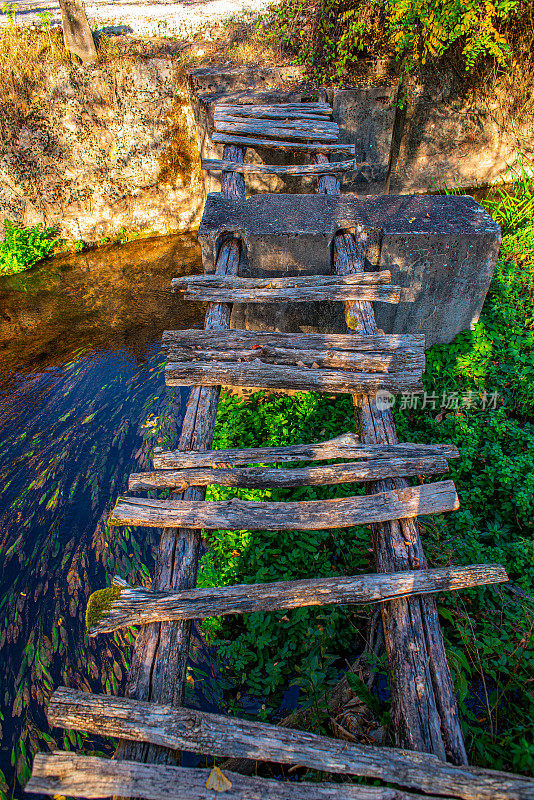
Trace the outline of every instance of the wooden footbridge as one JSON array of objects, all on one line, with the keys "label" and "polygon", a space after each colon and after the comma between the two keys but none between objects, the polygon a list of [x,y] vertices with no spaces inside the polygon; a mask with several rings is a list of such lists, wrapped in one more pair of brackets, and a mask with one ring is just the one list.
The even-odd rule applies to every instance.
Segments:
[{"label": "wooden footbridge", "polygon": [[[481,208],[466,198],[343,198],[338,177],[355,166],[352,160],[329,164],[328,153],[354,154],[353,146],[339,143],[329,104],[321,101],[271,104],[220,102],[215,109],[213,140],[224,144],[224,158],[203,163],[205,169],[222,171],[222,194],[209,196],[200,232],[206,275],[175,278],[174,286],[190,299],[208,302],[204,330],[170,331],[163,336],[168,352],[166,385],[192,386],[177,451],[155,452],[153,472],[130,475],[130,491],[172,490],[170,499],[153,499],[139,494],[118,498],[110,523],[161,528],[152,590],[128,587],[121,581],[93,596],[88,621],[91,635],[139,624],[126,699],[60,688],[53,694],[47,714],[52,725],[119,738],[120,745],[113,761],[63,752],[37,755],[27,791],[90,798],[118,796],[161,800],[197,800],[223,791],[230,798],[401,800],[418,797],[534,799],[534,781],[521,776],[469,767],[433,593],[508,580],[503,567],[490,564],[428,569],[418,529],[418,514],[439,514],[459,508],[454,482],[447,480],[410,486],[405,477],[446,473],[447,459],[459,456],[455,446],[399,443],[389,406],[376,401],[380,394],[419,391],[424,367],[424,338],[421,334],[385,335],[376,325],[372,302],[397,303],[401,295],[388,270],[364,271],[366,248],[394,220],[397,229],[427,235],[453,228],[459,215],[472,235],[481,219]],[[364,746],[287,728],[192,710],[182,707],[191,618],[337,603],[380,603],[389,667],[396,749]],[[378,574],[206,589],[195,589],[202,529],[307,530],[370,525]],[[347,433],[329,441],[275,448],[211,450],[220,385],[353,393],[360,434]],[[262,332],[230,329],[231,303],[305,301],[343,301],[349,334]],[[229,772],[178,767],[181,749],[207,755],[298,765],[337,775],[368,777],[376,784],[281,782]],[[364,482],[367,495],[307,502],[205,502],[205,486],[281,487]],[[310,235],[330,260],[322,276],[298,273],[278,250],[278,273],[239,276],[256,268],[254,261],[279,234],[291,241]],[[250,171],[317,175],[319,195],[275,195],[245,199],[244,174]],[[311,156],[311,164],[287,167],[243,163],[247,147],[299,150]]]}]

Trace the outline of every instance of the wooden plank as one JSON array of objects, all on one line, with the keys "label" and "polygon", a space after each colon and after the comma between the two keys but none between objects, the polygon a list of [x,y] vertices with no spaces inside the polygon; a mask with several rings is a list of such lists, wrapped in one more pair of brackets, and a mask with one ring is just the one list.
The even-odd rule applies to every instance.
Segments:
[{"label": "wooden plank", "polygon": [[215,288],[271,288],[275,289],[344,286],[372,286],[390,284],[391,278],[391,271],[386,269],[375,272],[368,272],[361,275],[348,276],[324,275],[297,275],[253,278],[236,276],[217,276],[209,274],[187,275],[172,278],[171,285],[175,288],[183,288],[193,286],[209,286]]},{"label": "wooden plank", "polygon": [[[217,793],[207,790],[207,783],[211,773],[210,769],[188,768],[155,764],[148,765],[133,761],[119,761],[102,758],[79,755],[73,752],[57,751],[52,754],[36,753],[31,777],[25,787],[26,792],[93,799],[112,796],[135,797],[145,800],[207,800],[211,793],[214,799]],[[247,777],[225,770],[223,774],[228,782],[224,796],[226,800],[331,800],[419,800],[422,796],[387,787],[355,785],[345,783],[284,781],[253,777]],[[434,797],[426,795],[427,800],[438,800]]]},{"label": "wooden plank", "polygon": [[[448,667],[444,644],[434,597],[398,599],[381,605],[382,619],[388,660],[389,678],[392,695],[392,713],[397,744],[416,750],[432,753],[444,760],[448,758],[457,764],[467,764],[467,757],[454,689]],[[384,572],[427,567],[416,519],[412,518],[373,525],[373,544],[377,569]],[[394,420],[390,408],[379,409],[375,401],[368,398],[354,396],[354,403],[362,431],[362,439],[369,444],[394,444],[398,442]],[[337,234],[334,240],[334,264],[336,272],[343,275],[363,272],[367,240],[363,232],[358,242],[351,234]],[[373,308],[369,303],[354,302],[345,304],[345,314],[348,327],[360,334],[374,335],[378,331]],[[380,480],[369,486],[369,492],[402,489],[407,485],[403,478]],[[319,192],[339,194],[340,186],[334,175],[319,178]],[[313,160],[322,163],[329,161],[325,155],[316,153]]]},{"label": "wooden plank", "polygon": [[424,351],[425,335],[411,334],[377,334],[369,336],[354,334],[288,333],[265,331],[243,330],[238,329],[214,332],[195,329],[186,329],[182,330],[164,331],[162,338],[164,346],[169,347],[176,345],[180,347],[195,343],[200,347],[213,348],[218,344],[231,350],[257,345],[273,347],[324,350],[335,350],[377,353],[389,353],[401,351],[411,354]]},{"label": "wooden plank", "polygon": [[344,154],[355,155],[355,145],[339,143],[334,144],[290,141],[285,140],[271,139],[233,135],[219,132],[214,132],[211,137],[213,142],[253,148],[276,148],[284,150],[303,150],[315,152],[342,153]]},{"label": "wooden plank", "polygon": [[295,764],[331,773],[352,774],[387,781],[424,792],[470,800],[534,800],[534,780],[523,776],[465,766],[459,767],[442,761],[431,755],[392,748],[364,746],[291,729],[183,708],[176,708],[105,695],[94,695],[61,686],[51,697],[47,715],[51,725],[107,736],[146,741],[172,749],[221,756],[246,757],[259,760]]},{"label": "wooden plank", "polygon": [[185,470],[164,470],[153,472],[134,473],[129,476],[128,491],[138,491],[170,488],[183,490],[191,486],[219,485],[252,488],[282,488],[315,485],[329,485],[376,480],[385,477],[428,475],[447,472],[448,466],[445,459],[433,456],[420,458],[379,459],[296,469],[256,467],[213,468],[209,467]]},{"label": "wooden plank", "polygon": [[332,116],[333,108],[327,104],[307,103],[293,103],[266,105],[244,104],[235,104],[219,102],[215,106],[214,115],[223,114],[227,114],[244,117],[278,118],[281,115],[290,115],[291,118],[301,118],[302,115],[323,118],[328,118]]},{"label": "wooden plank", "polygon": [[327,391],[341,393],[375,394],[379,391],[388,391],[392,393],[401,393],[422,391],[422,371],[386,373],[356,372],[345,370],[307,368],[265,363],[260,361],[239,362],[211,361],[203,362],[198,361],[170,362],[165,369],[165,381],[167,386],[234,386],[269,389],[273,388],[306,391]]},{"label": "wooden plank", "polygon": [[298,165],[275,165],[248,163],[244,164],[236,164],[232,162],[218,159],[202,159],[202,169],[209,171],[215,171],[219,170],[244,173],[292,175],[321,174],[327,171],[331,173],[355,171],[361,167],[361,163],[353,160],[338,162],[333,162],[327,170],[321,165],[310,164]]},{"label": "wooden plank", "polygon": [[219,123],[228,123],[246,126],[255,126],[262,130],[268,130],[272,127],[292,130],[318,132],[330,132],[339,133],[339,126],[334,120],[330,120],[323,116],[312,116],[309,118],[299,115],[290,118],[286,121],[281,117],[269,118],[249,116],[245,117],[222,112],[221,110],[214,113],[214,120],[216,125]]},{"label": "wooden plank", "polygon": [[275,447],[233,448],[198,452],[181,450],[165,451],[155,448],[153,462],[155,468],[164,470],[205,467],[225,467],[257,463],[275,463],[363,458],[380,459],[437,457],[438,458],[457,458],[460,454],[454,445],[442,444],[434,445],[415,443],[404,443],[393,445],[363,445],[355,434],[348,432],[336,438],[322,442]]},{"label": "wooden plank", "polygon": [[294,286],[268,288],[262,279],[244,279],[240,287],[210,279],[203,284],[192,280],[184,290],[184,299],[205,302],[245,303],[256,302],[268,303],[281,302],[312,302],[331,301],[340,302],[357,300],[371,302],[377,301],[394,304],[400,302],[401,288],[393,285],[372,285],[328,282],[325,286],[318,280],[316,285],[303,282],[299,285],[296,281]]},{"label": "wooden plank", "polygon": [[389,353],[385,356],[358,352],[303,350],[299,351],[293,348],[273,348],[257,345],[250,348],[230,351],[225,349],[216,349],[208,350],[200,347],[188,346],[182,348],[174,346],[168,350],[168,362],[197,361],[216,361],[249,362],[259,359],[264,363],[281,364],[319,368],[333,368],[356,371],[388,373],[411,371],[423,371],[425,363],[425,355],[419,351],[413,354],[399,353]]},{"label": "wooden plank", "polygon": [[215,104],[214,114],[227,113],[234,115],[258,117],[274,114],[294,114],[299,116],[302,114],[311,114],[326,118],[331,117],[333,110],[331,106],[325,103],[284,103],[268,105],[264,104],[246,104],[226,103],[223,98]]},{"label": "wooden plank", "polygon": [[[298,607],[349,604],[370,604],[401,597],[445,591],[455,591],[465,588],[505,582],[509,579],[503,566],[494,564],[473,565],[393,573],[324,578],[245,585],[205,588],[186,591],[156,593],[150,590],[120,586],[115,588],[118,595],[105,607],[98,601],[98,616],[93,616],[88,635],[94,636],[134,625],[145,625],[151,622],[185,619],[201,619],[224,615],[294,609]],[[88,606],[88,619],[91,613],[91,597]],[[101,592],[96,592],[96,597],[101,598]]]},{"label": "wooden plank", "polygon": [[246,121],[250,119],[258,119],[265,120],[289,122],[309,121],[316,122],[332,122],[331,114],[324,114],[313,109],[304,111],[288,110],[280,110],[274,107],[269,110],[265,111],[256,112],[254,108],[249,105],[238,107],[223,106],[214,108],[214,119],[233,120]]},{"label": "wooden plank", "polygon": [[214,117],[215,129],[224,132],[241,132],[271,136],[271,130],[279,130],[289,138],[293,138],[294,134],[332,134],[337,138],[339,134],[339,128],[336,122],[325,119],[306,120],[301,118],[287,121],[256,118],[250,117],[246,119],[236,116],[219,114]]},{"label": "wooden plank", "polygon": [[196,529],[259,530],[319,530],[350,527],[423,514],[437,514],[455,510],[460,507],[453,481],[449,480],[366,496],[358,496],[335,499],[292,502],[266,502],[246,501],[235,498],[228,501],[196,501],[164,500],[120,496],[107,522],[111,525],[133,525],[164,528],[181,526]]},{"label": "wooden plank", "polygon": [[219,134],[224,134],[240,136],[252,136],[267,137],[273,140],[285,140],[297,142],[305,141],[324,142],[334,143],[338,138],[338,133],[332,130],[318,130],[290,128],[288,127],[240,123],[228,123],[215,121],[215,131]]}]

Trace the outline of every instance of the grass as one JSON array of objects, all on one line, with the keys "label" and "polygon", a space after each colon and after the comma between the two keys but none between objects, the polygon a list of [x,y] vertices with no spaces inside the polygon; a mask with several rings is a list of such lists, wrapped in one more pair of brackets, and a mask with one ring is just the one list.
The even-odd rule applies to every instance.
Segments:
[{"label": "grass", "polygon": [[[455,443],[461,458],[451,462],[451,478],[455,481],[461,501],[460,511],[442,517],[422,519],[421,532],[431,566],[492,561],[505,565],[512,584],[439,595],[439,608],[471,763],[534,775],[534,746],[531,723],[534,706],[534,546],[532,537],[534,512],[534,322],[532,301],[534,286],[534,217],[521,211],[534,188],[525,171],[519,175],[513,191],[498,190],[488,202],[504,226],[502,251],[480,320],[473,331],[462,332],[451,345],[438,345],[429,350],[425,376],[426,408],[401,400],[394,411],[400,440]],[[220,670],[233,696],[255,696],[263,719],[276,719],[289,685],[300,686],[300,700],[311,706],[363,647],[368,614],[351,608],[322,607],[242,616],[238,621],[218,618],[202,624],[221,657]],[[201,586],[226,585],[373,571],[370,532],[362,527],[345,530],[268,533],[219,531],[210,533],[210,548],[202,561]],[[301,394],[291,397],[277,397],[259,393],[247,399],[226,395],[220,402],[215,439],[215,447],[278,445],[328,438],[355,427],[351,398]],[[212,486],[209,498],[296,500],[346,495],[362,490],[357,485],[338,487],[305,487],[294,490],[238,490]],[[323,729],[328,716],[314,715],[316,730]],[[229,699],[230,708],[240,715],[245,713],[239,701]]]}]

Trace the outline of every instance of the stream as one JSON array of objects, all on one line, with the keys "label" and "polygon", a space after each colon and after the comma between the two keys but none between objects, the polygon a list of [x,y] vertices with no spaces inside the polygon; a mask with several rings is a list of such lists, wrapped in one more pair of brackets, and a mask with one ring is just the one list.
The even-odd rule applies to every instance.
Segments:
[{"label": "stream", "polygon": [[[14,771],[23,783],[28,776],[33,752],[55,746],[83,746],[98,752],[108,752],[102,739],[49,729],[43,710],[53,689],[62,683],[90,691],[124,693],[132,633],[127,631],[90,640],[85,634],[85,605],[90,592],[108,585],[114,573],[134,583],[148,584],[158,532],[149,529],[107,528],[106,520],[118,494],[126,490],[128,473],[149,468],[154,445],[175,445],[189,390],[165,390],[163,373],[165,357],[159,342],[164,329],[202,327],[202,313],[198,304],[186,303],[168,289],[173,276],[201,270],[200,249],[194,236],[182,235],[110,245],[85,253],[58,256],[26,272],[0,279],[0,478],[3,490],[0,502],[0,661],[0,725],[3,729],[0,768],[11,785]],[[214,669],[203,661],[201,638],[193,638],[192,667],[196,675]],[[217,707],[208,689],[197,701],[207,710]]]}]

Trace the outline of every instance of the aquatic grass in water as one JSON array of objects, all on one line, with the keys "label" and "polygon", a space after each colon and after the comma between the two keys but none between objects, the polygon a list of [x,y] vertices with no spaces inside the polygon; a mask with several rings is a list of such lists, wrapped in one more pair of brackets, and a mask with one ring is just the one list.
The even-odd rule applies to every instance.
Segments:
[{"label": "aquatic grass in water", "polygon": [[85,613],[88,594],[109,585],[114,573],[143,586],[150,581],[156,532],[132,528],[108,528],[106,521],[118,493],[126,489],[128,473],[149,467],[154,445],[175,445],[183,407],[181,393],[164,389],[164,356],[159,345],[162,329],[199,325],[199,309],[181,302],[168,291],[170,279],[178,270],[199,270],[199,249],[191,237],[167,237],[76,256],[55,258],[31,271],[0,280],[1,303],[5,314],[0,320],[0,478],[3,488],[0,509],[0,669],[3,677],[0,704],[2,735],[0,769],[8,779],[0,784],[0,798],[17,795],[29,772],[34,752],[62,747],[111,752],[110,741],[69,731],[51,733],[44,712],[53,689],[64,683],[95,692],[123,693],[134,632],[130,630],[92,640],[85,636]]}]

